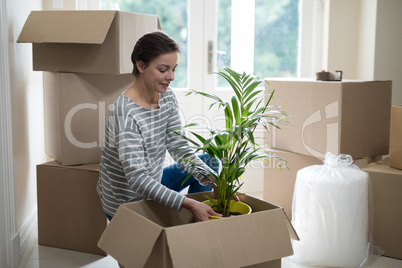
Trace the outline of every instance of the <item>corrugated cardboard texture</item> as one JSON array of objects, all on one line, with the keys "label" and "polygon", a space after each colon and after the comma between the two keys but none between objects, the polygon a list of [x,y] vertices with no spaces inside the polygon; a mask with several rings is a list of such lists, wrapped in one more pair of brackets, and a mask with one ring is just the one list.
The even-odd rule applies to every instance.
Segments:
[{"label": "corrugated cardboard texture", "polygon": [[390,158],[390,166],[394,168],[401,169],[402,169],[402,106],[400,105],[393,105],[392,107],[391,118],[391,123]]},{"label": "corrugated cardboard texture", "polygon": [[124,75],[97,75],[65,73],[56,73],[44,72],[44,95],[45,129],[45,139],[46,153],[61,164],[66,165],[71,165],[93,163],[99,163],[100,159],[101,151],[100,147],[103,140],[107,115],[109,106],[117,97],[131,86],[134,81],[134,77],[130,74]]},{"label": "corrugated cardboard texture", "polygon": [[104,251],[97,247],[97,243],[102,233],[107,225],[107,220],[102,208],[99,197],[96,192],[96,186],[99,175],[99,165],[93,165],[75,166],[71,167],[61,166],[55,162],[51,162],[37,166],[37,187],[38,209],[38,243],[42,245],[67,249],[101,255],[105,255]]},{"label": "corrugated cardboard texture", "polygon": [[344,153],[356,158],[389,154],[389,146],[391,97],[392,81],[354,81],[332,82],[305,80],[296,80],[267,79],[271,86],[265,85],[268,90],[275,89],[275,99],[272,104],[278,105],[290,115],[288,125],[282,125],[280,130],[274,130],[269,141],[272,148],[323,158],[328,151],[336,155]]},{"label": "corrugated cardboard texture", "polygon": [[385,159],[376,163],[372,163],[365,168],[363,170],[369,173],[371,179],[373,192],[374,212],[373,241],[375,245],[385,251],[384,255],[395,258],[402,259],[402,208],[402,197],[401,193],[402,185],[402,170],[391,168],[389,165],[389,159]]},{"label": "corrugated cardboard texture", "polygon": [[[117,213],[106,229],[99,242],[99,246],[116,259],[126,268],[135,267],[153,267],[150,263],[157,263],[159,267],[196,267],[227,267],[240,267],[262,263],[268,264],[272,267],[279,267],[277,260],[293,253],[290,242],[290,237],[298,238],[289,221],[281,208],[263,201],[244,195],[241,200],[247,203],[254,209],[252,214],[197,223],[192,223],[192,217],[190,212],[184,209],[180,212],[174,211],[152,201],[145,201],[126,204],[120,207]],[[132,254],[136,249],[138,242],[143,236],[148,237],[146,242],[141,243],[143,254]],[[189,195],[193,199],[205,199],[204,193]],[[135,221],[142,228],[132,228]]]},{"label": "corrugated cardboard texture", "polygon": [[17,42],[28,42],[33,43],[33,69],[38,71],[67,72],[99,74],[127,74],[132,72],[131,53],[136,42],[140,37],[149,32],[161,29],[158,16],[116,11],[32,11],[27,20],[21,32]]},{"label": "corrugated cardboard texture", "polygon": [[[263,198],[268,201],[284,208],[284,210],[289,219],[292,219],[292,206],[294,190],[297,174],[300,169],[313,165],[323,165],[323,159],[314,157],[280,150],[271,149],[266,151],[266,153],[285,158],[287,162],[287,169],[283,162],[280,163],[276,160],[272,159],[271,162],[264,163],[264,187]],[[363,159],[354,159],[353,165],[354,164],[361,168],[365,167],[376,158],[365,158]],[[282,168],[278,167],[281,163]]]}]

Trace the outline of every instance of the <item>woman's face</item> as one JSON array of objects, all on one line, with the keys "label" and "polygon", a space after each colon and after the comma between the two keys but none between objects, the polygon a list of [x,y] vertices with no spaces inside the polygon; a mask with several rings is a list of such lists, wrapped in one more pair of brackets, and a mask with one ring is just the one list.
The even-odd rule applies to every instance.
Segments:
[{"label": "woman's face", "polygon": [[166,92],[167,88],[168,88],[170,83],[174,80],[174,73],[177,66],[177,62],[178,58],[177,52],[170,52],[161,55],[153,60],[146,66],[138,70],[142,73],[142,77],[147,89],[152,91],[156,93],[162,93]]}]

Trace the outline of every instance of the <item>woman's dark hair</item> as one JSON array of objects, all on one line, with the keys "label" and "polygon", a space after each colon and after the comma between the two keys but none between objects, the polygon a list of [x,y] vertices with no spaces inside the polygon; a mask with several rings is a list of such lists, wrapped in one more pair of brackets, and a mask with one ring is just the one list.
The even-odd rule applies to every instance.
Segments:
[{"label": "woman's dark hair", "polygon": [[131,60],[133,64],[133,74],[136,78],[139,74],[139,71],[136,65],[136,61],[143,61],[146,65],[153,60],[159,56],[166,53],[173,52],[180,52],[178,44],[172,39],[167,35],[161,31],[157,31],[146,34],[139,39],[135,45],[131,56]]}]

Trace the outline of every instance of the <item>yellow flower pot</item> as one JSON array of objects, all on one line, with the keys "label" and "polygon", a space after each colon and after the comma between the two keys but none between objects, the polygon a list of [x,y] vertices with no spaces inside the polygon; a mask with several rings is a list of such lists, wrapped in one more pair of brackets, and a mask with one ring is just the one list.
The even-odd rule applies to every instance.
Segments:
[{"label": "yellow flower pot", "polygon": [[[250,214],[252,211],[251,207],[245,203],[238,201],[231,200],[229,206],[229,211],[232,212],[237,212],[244,215],[246,214]],[[225,217],[221,217],[215,216],[210,215],[209,219],[220,219]],[[202,202],[206,204],[210,206],[211,206],[212,202],[210,200],[206,200]],[[215,198],[214,202],[217,203],[217,201]],[[214,206],[213,209],[215,210]]]}]

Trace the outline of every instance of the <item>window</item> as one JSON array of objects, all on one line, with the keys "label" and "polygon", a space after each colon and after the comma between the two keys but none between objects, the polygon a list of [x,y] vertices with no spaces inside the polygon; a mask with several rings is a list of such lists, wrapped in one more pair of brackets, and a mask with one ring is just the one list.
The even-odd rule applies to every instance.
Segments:
[{"label": "window", "polygon": [[[260,78],[268,77],[297,76],[297,62],[299,15],[298,8],[299,4],[299,0],[283,0],[279,1],[271,0],[219,0],[218,15],[217,60],[217,68],[224,66],[230,66],[240,72],[244,71],[256,73]],[[224,80],[218,80],[218,86],[223,84]]]},{"label": "window", "polygon": [[164,31],[179,44],[181,52],[178,63],[179,65],[175,73],[175,81],[172,83],[174,87],[187,87],[187,22],[188,18],[187,5],[187,1],[179,0],[149,0],[145,1],[139,0],[103,0],[102,5],[102,9],[107,10],[117,10],[138,13],[158,15],[161,23],[162,29]]},{"label": "window", "polygon": [[[179,65],[173,87],[178,88],[188,88],[189,80],[198,81],[194,84],[209,88],[211,84],[198,82],[201,75],[204,81],[208,80],[208,72],[212,68],[192,68],[198,65],[206,66],[208,61],[208,41],[213,43],[214,60],[212,70],[216,70],[224,66],[230,66],[240,72],[246,71],[255,73],[261,78],[266,77],[297,76],[299,12],[299,0],[191,0],[187,1],[179,0],[103,0],[102,9],[118,9],[124,11],[149,14],[155,14],[159,16],[163,30],[179,43],[182,52],[179,58]],[[192,44],[193,48],[188,47],[190,35],[198,35]],[[224,86],[223,80],[214,81],[213,86]],[[189,24],[194,25],[189,31]],[[195,61],[195,65],[188,62]]]}]

